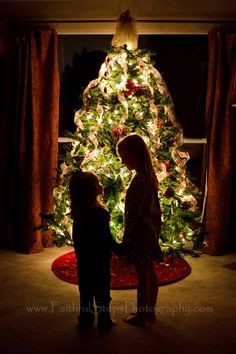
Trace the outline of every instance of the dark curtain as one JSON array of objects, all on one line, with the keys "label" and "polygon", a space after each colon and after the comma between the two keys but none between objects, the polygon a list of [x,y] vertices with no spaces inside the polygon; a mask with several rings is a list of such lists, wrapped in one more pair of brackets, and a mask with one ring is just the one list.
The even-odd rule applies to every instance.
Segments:
[{"label": "dark curtain", "polygon": [[18,43],[17,68],[18,75],[17,84],[16,111],[14,123],[13,155],[12,174],[12,195],[10,209],[11,218],[10,227],[10,235],[12,244],[15,249],[25,253],[33,253],[42,251],[44,247],[52,247],[53,236],[50,231],[42,232],[37,228],[41,223],[40,213],[49,213],[53,207],[52,193],[55,183],[58,154],[58,126],[59,104],[59,78],[57,54],[58,39],[55,30],[49,29],[42,30],[28,29],[21,32],[17,38]]},{"label": "dark curtain", "polygon": [[234,161],[233,158],[233,137],[234,133],[233,108],[236,98],[235,92],[236,88],[236,27],[232,28],[216,28],[209,32],[209,51],[208,74],[208,81],[206,107],[206,127],[208,143],[208,192],[206,208],[206,226],[205,251],[211,255],[220,255],[227,252],[229,243],[230,221],[231,208],[233,207],[232,188],[232,174]]}]

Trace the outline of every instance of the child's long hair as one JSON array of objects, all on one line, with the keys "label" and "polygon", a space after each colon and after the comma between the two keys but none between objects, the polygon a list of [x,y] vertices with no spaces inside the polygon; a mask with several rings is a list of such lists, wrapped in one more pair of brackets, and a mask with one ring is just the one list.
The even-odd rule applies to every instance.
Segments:
[{"label": "child's long hair", "polygon": [[145,175],[150,181],[154,187],[158,190],[158,182],[153,166],[150,153],[148,148],[145,142],[140,136],[136,134],[132,134],[123,138],[118,142],[117,147],[117,152],[125,151],[129,153],[130,153],[131,158],[133,156],[137,156],[139,160],[140,165],[142,168]]},{"label": "child's long hair", "polygon": [[89,208],[98,207],[102,206],[98,200],[98,196],[101,194],[101,190],[99,188],[99,182],[97,176],[91,172],[84,172],[80,171],[82,172],[77,172],[73,174],[70,180],[69,187],[69,193],[71,201],[71,212],[72,218],[78,217],[78,214],[82,214],[86,212]]}]

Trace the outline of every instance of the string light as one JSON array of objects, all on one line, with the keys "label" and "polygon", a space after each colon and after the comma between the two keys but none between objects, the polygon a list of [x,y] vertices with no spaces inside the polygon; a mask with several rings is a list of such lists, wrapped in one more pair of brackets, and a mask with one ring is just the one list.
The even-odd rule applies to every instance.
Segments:
[{"label": "string light", "polygon": [[105,63],[103,63],[101,67],[99,72],[99,76],[105,76],[103,75],[107,72],[107,68]]},{"label": "string light", "polygon": [[124,51],[122,54],[118,56],[118,58],[121,57],[119,58],[126,59],[127,57],[127,55]]}]

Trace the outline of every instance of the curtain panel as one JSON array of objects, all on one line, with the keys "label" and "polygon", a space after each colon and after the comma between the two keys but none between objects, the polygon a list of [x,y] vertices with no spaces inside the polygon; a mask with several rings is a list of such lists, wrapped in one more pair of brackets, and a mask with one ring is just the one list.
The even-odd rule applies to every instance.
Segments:
[{"label": "curtain panel", "polygon": [[215,28],[209,32],[209,50],[208,73],[208,81],[206,105],[206,127],[208,143],[208,192],[206,208],[206,233],[204,250],[211,255],[220,255],[226,253],[228,249],[230,228],[230,213],[233,206],[232,189],[232,175],[234,162],[233,159],[233,153],[234,147],[233,143],[234,133],[233,104],[236,98],[235,92],[236,88],[236,27],[230,28]]},{"label": "curtain panel", "polygon": [[52,194],[56,179],[58,155],[58,127],[59,105],[59,89],[60,85],[57,54],[58,38],[54,29],[28,29],[21,32],[17,37],[18,45],[18,55],[17,72],[18,70],[16,101],[16,112],[14,122],[12,177],[13,186],[10,210],[11,217],[10,224],[10,231],[12,242],[14,248],[25,253],[33,253],[42,251],[44,247],[52,247],[53,236],[51,231],[42,232],[37,228],[41,223],[40,213],[49,213],[53,207],[53,198]]}]

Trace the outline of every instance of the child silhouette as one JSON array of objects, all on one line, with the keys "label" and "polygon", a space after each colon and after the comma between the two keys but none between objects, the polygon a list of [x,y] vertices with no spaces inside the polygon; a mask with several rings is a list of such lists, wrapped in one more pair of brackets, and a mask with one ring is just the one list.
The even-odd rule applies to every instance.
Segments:
[{"label": "child silhouette", "polygon": [[150,154],[147,146],[142,138],[138,135],[129,135],[118,142],[117,147],[117,151],[121,158],[123,163],[131,170],[135,170],[136,174],[127,190],[125,204],[125,227],[123,239],[123,244],[127,259],[135,266],[138,278],[137,301],[137,313],[133,313],[124,320],[127,322],[136,325],[141,326],[145,325],[145,320],[155,319],[155,309],[158,292],[158,281],[154,266],[154,261],[163,261],[163,254],[159,245],[159,239],[161,224],[161,213],[158,195],[158,183],[152,163]]},{"label": "child silhouette", "polygon": [[95,319],[94,304],[94,299],[96,304],[98,316],[98,327],[101,329],[109,329],[115,324],[110,315],[109,304],[111,299],[110,294],[110,266],[111,252],[119,250],[119,246],[112,237],[109,224],[110,216],[108,212],[102,205],[98,198],[102,194],[103,190],[96,175],[90,172],[80,172],[71,177],[69,188],[71,201],[71,213],[73,221],[73,235],[74,247],[78,264],[78,272],[80,299],[80,313],[78,320],[82,326],[89,326],[93,325]]}]

